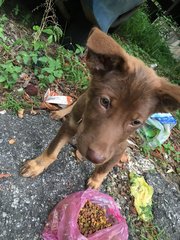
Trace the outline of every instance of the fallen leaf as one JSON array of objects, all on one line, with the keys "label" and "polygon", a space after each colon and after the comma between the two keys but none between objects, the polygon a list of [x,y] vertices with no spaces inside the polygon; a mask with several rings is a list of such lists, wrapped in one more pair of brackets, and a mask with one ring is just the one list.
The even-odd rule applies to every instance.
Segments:
[{"label": "fallen leaf", "polygon": [[30,81],[30,79],[27,80],[26,79],[23,85],[23,88],[26,88],[28,85]]},{"label": "fallen leaf", "polygon": [[9,138],[8,142],[10,145],[15,144],[16,140],[17,139],[12,139],[14,138],[10,139]]},{"label": "fallen leaf", "polygon": [[22,119],[24,116],[24,109],[20,108],[18,111],[17,116],[18,114],[18,117]]},{"label": "fallen leaf", "polygon": [[127,142],[131,145],[138,147],[137,144],[136,144],[132,141],[131,140],[127,140]]},{"label": "fallen leaf", "polygon": [[166,173],[170,173],[174,172],[173,168],[171,168],[167,170]]},{"label": "fallen leaf", "polygon": [[43,109],[47,109],[51,111],[59,110],[59,107],[56,106],[52,104],[44,102],[43,102],[40,104],[40,108]]},{"label": "fallen leaf", "polygon": [[137,211],[135,207],[134,206],[130,206],[130,210],[132,214],[137,215]]},{"label": "fallen leaf", "polygon": [[12,175],[8,173],[4,174],[5,173],[0,173],[0,180],[2,178],[6,178],[12,176]]},{"label": "fallen leaf", "polygon": [[20,78],[26,81],[26,80],[30,80],[31,79],[29,75],[25,73],[21,73],[20,76]]},{"label": "fallen leaf", "polygon": [[34,110],[32,106],[30,113],[32,115],[37,115],[38,113],[38,111]]},{"label": "fallen leaf", "polygon": [[33,104],[33,101],[29,95],[25,92],[23,95],[23,98],[27,103],[32,104]]},{"label": "fallen leaf", "polygon": [[36,86],[32,84],[28,84],[25,88],[26,93],[31,96],[36,96],[38,94],[38,90],[37,86]]}]

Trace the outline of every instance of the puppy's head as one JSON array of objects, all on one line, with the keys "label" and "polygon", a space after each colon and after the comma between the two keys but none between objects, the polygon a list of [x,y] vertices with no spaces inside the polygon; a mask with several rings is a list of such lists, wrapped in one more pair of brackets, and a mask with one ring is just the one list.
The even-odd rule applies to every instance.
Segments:
[{"label": "puppy's head", "polygon": [[154,71],[148,67],[140,60],[129,55],[110,37],[95,27],[91,32],[87,42],[87,63],[92,75],[92,80],[88,92],[87,103],[82,122],[78,131],[78,146],[81,153],[91,161],[97,164],[102,164],[120,153],[122,143],[128,138],[131,133],[141,126],[152,113],[157,112],[162,112],[174,110],[180,107],[180,87],[169,83],[165,79],[158,77]]}]

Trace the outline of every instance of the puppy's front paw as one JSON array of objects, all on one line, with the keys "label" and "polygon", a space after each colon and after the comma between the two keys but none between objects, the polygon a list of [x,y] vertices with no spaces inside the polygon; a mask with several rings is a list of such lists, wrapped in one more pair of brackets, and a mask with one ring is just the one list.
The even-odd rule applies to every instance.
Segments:
[{"label": "puppy's front paw", "polygon": [[50,114],[50,117],[55,120],[59,120],[63,118],[65,115],[63,108],[62,110],[54,111],[53,110]]},{"label": "puppy's front paw", "polygon": [[25,162],[20,171],[20,174],[24,177],[33,177],[37,176],[44,171],[45,167],[42,165],[38,164],[36,160],[29,160]]},{"label": "puppy's front paw", "polygon": [[90,177],[87,184],[88,187],[94,189],[99,189],[101,185],[102,182],[97,180],[92,177]]}]

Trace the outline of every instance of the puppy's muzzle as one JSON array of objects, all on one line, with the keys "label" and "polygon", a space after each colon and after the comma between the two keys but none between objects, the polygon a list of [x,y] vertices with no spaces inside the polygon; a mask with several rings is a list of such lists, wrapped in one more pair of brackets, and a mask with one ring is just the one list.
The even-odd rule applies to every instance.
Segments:
[{"label": "puppy's muzzle", "polygon": [[103,154],[99,152],[92,150],[94,149],[88,148],[86,155],[86,158],[90,161],[95,164],[100,164],[104,162],[105,160],[105,158]]}]

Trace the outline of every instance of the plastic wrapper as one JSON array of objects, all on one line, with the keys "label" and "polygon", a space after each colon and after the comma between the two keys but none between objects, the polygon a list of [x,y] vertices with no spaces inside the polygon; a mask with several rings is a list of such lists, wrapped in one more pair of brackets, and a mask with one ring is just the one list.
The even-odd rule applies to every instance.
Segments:
[{"label": "plastic wrapper", "polygon": [[150,148],[154,149],[157,147],[158,147],[164,143],[169,137],[171,133],[171,129],[176,125],[176,119],[169,113],[155,113],[148,118],[145,124],[142,128],[138,129],[138,132],[141,137],[144,141],[144,145],[148,145]]},{"label": "plastic wrapper", "polygon": [[152,186],[148,185],[143,176],[136,175],[135,173],[130,173],[130,180],[131,186],[130,188],[131,194],[134,198],[134,204],[138,214],[140,218],[144,221],[150,221],[153,219],[152,208],[152,199],[153,193],[154,191]]},{"label": "plastic wrapper", "polygon": [[[64,199],[58,203],[49,216],[48,221],[43,232],[43,239],[46,240],[98,240],[128,240],[128,227],[125,219],[120,213],[118,208],[113,198],[106,194],[100,192],[96,190],[88,189],[86,191],[82,191],[74,193],[68,196]],[[81,209],[88,200],[97,204],[106,209],[107,216],[113,217],[115,221],[113,226],[100,230],[87,237],[83,236],[80,232],[77,222],[78,217]]]},{"label": "plastic wrapper", "polygon": [[56,104],[63,108],[67,107],[67,106],[72,104],[73,103],[73,99],[69,96],[61,96],[57,93],[56,92],[49,89],[48,89],[45,94],[44,97],[44,102],[52,104]]}]

